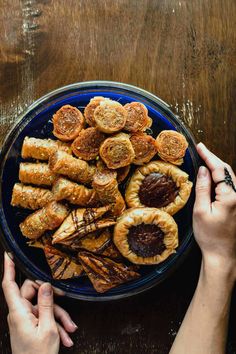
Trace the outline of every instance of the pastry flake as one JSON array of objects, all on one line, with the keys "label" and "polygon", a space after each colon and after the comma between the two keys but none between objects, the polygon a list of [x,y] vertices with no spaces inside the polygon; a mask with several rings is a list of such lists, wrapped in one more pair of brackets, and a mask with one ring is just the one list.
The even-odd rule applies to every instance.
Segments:
[{"label": "pastry flake", "polygon": [[124,130],[134,133],[135,132],[142,131],[149,127],[152,122],[150,121],[150,117],[148,117],[148,111],[146,107],[142,103],[138,102],[132,102],[127,104],[123,107],[126,109],[127,113],[127,118],[126,123],[124,127]]},{"label": "pastry flake", "polygon": [[181,165],[183,162],[183,158],[185,155],[186,150],[188,146],[188,143],[186,139],[181,133],[171,130],[162,130],[156,139],[156,142],[158,153],[162,160],[169,162],[176,165]]},{"label": "pastry flake", "polygon": [[96,126],[100,131],[105,133],[112,134],[117,132],[123,129],[125,125],[127,117],[127,112],[123,106],[118,102],[110,100],[102,100],[99,105],[94,111],[94,118],[96,125]]},{"label": "pastry flake", "polygon": [[131,143],[133,147],[135,153],[135,157],[133,161],[134,164],[138,165],[142,165],[149,162],[155,156],[157,152],[157,148],[155,139],[149,135],[146,134],[141,132],[137,132],[139,133],[132,134],[130,138]]}]

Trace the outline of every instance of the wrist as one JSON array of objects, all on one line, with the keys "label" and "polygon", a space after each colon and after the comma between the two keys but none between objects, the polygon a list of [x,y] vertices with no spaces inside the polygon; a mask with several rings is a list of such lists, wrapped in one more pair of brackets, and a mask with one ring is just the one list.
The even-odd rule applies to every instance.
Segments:
[{"label": "wrist", "polygon": [[232,284],[233,286],[236,279],[236,261],[227,259],[227,260],[221,257],[215,255],[207,254],[203,254],[202,259],[202,269],[205,275],[206,274],[207,274],[212,277],[216,277],[219,281],[224,281],[228,283],[229,285]]}]

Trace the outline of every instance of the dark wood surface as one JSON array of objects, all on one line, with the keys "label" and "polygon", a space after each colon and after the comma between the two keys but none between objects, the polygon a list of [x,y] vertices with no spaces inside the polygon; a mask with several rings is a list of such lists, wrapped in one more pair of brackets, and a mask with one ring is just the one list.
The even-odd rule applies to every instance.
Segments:
[{"label": "dark wood surface", "polygon": [[[0,0],[0,46],[0,101],[0,144],[20,113],[37,98],[56,88],[73,82],[93,80],[114,80],[137,85],[157,95],[170,104],[173,110],[189,127],[195,135],[197,140],[201,140],[236,169],[236,126],[235,122],[236,98],[235,82],[236,76],[235,34],[236,2],[232,0],[100,0]],[[79,330],[73,337],[75,344],[73,350],[62,349],[60,353],[109,353],[124,354],[153,353],[164,354],[168,353],[194,291],[199,271],[200,257],[199,251],[195,248],[189,257],[172,277],[159,286],[136,297],[111,303],[87,303],[64,298],[59,301],[70,313],[79,326]],[[0,305],[0,353],[5,354],[11,353],[6,319],[7,311],[4,299],[1,292]],[[236,304],[235,297],[232,304],[228,343],[228,353],[236,354]],[[18,273],[18,279],[21,283],[24,277]]]}]

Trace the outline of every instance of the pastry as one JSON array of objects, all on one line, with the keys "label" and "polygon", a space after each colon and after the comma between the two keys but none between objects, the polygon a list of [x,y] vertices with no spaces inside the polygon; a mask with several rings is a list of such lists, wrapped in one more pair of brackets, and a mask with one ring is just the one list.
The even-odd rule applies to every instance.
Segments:
[{"label": "pastry", "polygon": [[24,139],[22,147],[21,154],[22,158],[26,159],[29,158],[33,158],[39,160],[48,160],[50,155],[55,151],[61,150],[66,152],[70,155],[72,153],[70,145],[67,143],[58,140],[46,139],[40,139],[26,136]]},{"label": "pastry", "polygon": [[138,102],[133,102],[126,104],[124,107],[127,112],[127,118],[126,123],[124,127],[124,130],[131,132],[136,132],[145,130],[151,124],[150,119],[150,117],[148,117],[148,111],[147,109],[142,103]]},{"label": "pastry", "polygon": [[110,100],[107,98],[105,98],[101,96],[96,96],[90,100],[89,104],[85,107],[84,114],[85,119],[88,125],[92,126],[90,127],[95,127],[96,125],[94,118],[94,113],[95,109],[99,106],[101,101],[106,100]]},{"label": "pastry", "polygon": [[135,153],[135,157],[133,161],[134,164],[139,165],[143,165],[144,163],[148,163],[155,155],[157,152],[157,148],[155,139],[149,135],[146,134],[142,132],[138,132],[131,135],[130,140],[133,147]]},{"label": "pastry", "polygon": [[183,162],[183,158],[185,155],[186,150],[188,146],[188,143],[186,139],[181,133],[171,130],[164,130],[157,136],[156,141],[158,153],[162,160],[169,162],[176,165],[181,165]]},{"label": "pastry", "polygon": [[101,144],[99,152],[102,159],[104,161],[108,168],[113,169],[117,169],[129,165],[134,161],[135,155],[134,150],[127,134],[123,133],[118,134],[108,138]]},{"label": "pastry", "polygon": [[75,107],[68,105],[63,105],[53,116],[53,120],[52,118],[54,130],[53,131],[54,136],[63,141],[70,141],[76,138],[81,130],[83,129],[85,125],[85,121],[82,113]]},{"label": "pastry", "polygon": [[22,183],[38,185],[51,186],[56,178],[56,176],[50,169],[47,163],[38,163],[22,162],[21,164],[20,162],[19,175],[19,179]]},{"label": "pastry", "polygon": [[125,125],[127,116],[127,112],[123,106],[119,103],[115,101],[107,100],[102,100],[98,106],[94,111],[94,118],[96,125],[97,128],[102,132],[110,134],[115,133],[123,129]]},{"label": "pastry", "polygon": [[131,178],[126,190],[125,195],[126,202],[129,207],[139,207],[143,206],[159,208],[167,212],[172,215],[181,209],[187,202],[191,192],[192,182],[188,180],[188,174],[181,170],[177,167],[169,163],[161,161],[151,161],[151,162],[137,169]]},{"label": "pastry", "polygon": [[130,170],[130,165],[125,166],[117,169],[112,169],[114,170],[108,169],[108,168],[103,161],[104,160],[98,159],[96,164],[97,170],[98,171],[102,172],[104,170],[108,171],[111,173],[113,173],[114,178],[116,178],[118,183],[120,183],[124,181],[128,175]]},{"label": "pastry", "polygon": [[161,210],[154,208],[133,208],[125,211],[122,216],[118,219],[114,229],[114,234],[113,239],[116,246],[123,256],[133,263],[138,264],[157,264],[163,261],[173,253],[178,245],[178,228],[172,216]]},{"label": "pastry", "polygon": [[99,148],[102,142],[106,139],[106,135],[98,130],[98,129],[94,127],[90,127],[81,131],[78,136],[73,142],[72,144],[72,148],[73,152],[77,157],[87,161],[95,159],[98,156],[99,152]]}]

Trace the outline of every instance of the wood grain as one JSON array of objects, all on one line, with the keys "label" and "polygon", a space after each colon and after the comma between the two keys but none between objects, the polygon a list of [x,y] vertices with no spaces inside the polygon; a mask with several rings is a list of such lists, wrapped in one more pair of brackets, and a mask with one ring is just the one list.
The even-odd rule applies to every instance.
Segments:
[{"label": "wood grain", "polygon": [[[18,116],[36,99],[55,88],[74,82],[93,80],[109,80],[125,82],[139,86],[155,94],[171,105],[172,109],[190,128],[198,141],[202,140],[218,155],[232,165],[236,170],[236,127],[234,115],[236,108],[235,95],[236,63],[235,34],[236,2],[232,0],[201,0],[197,1],[189,0],[89,0],[1,0],[0,21],[1,25],[0,42],[0,144]],[[74,338],[76,343],[74,349],[61,351],[61,353],[150,353],[167,354],[196,285],[199,261],[199,256],[196,251],[176,274],[162,285],[140,296],[115,303],[97,304],[84,303],[66,299],[60,301],[73,315],[80,327]],[[1,304],[0,345],[0,352],[4,354],[10,353],[7,325],[5,321],[7,310],[1,293]],[[232,316],[228,344],[230,354],[236,353],[235,324],[235,312],[236,306],[235,301],[232,306]]]}]

